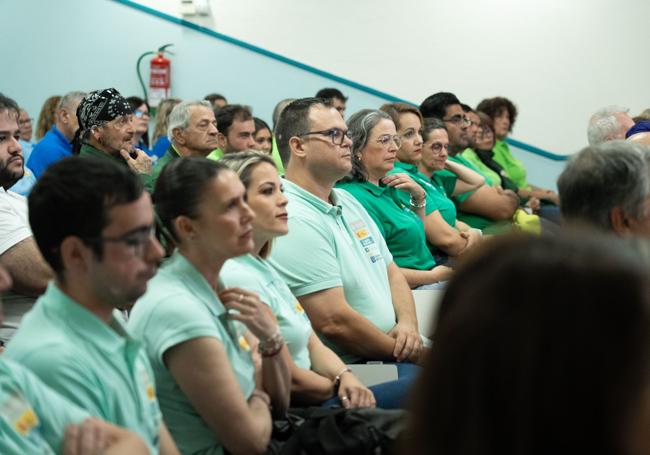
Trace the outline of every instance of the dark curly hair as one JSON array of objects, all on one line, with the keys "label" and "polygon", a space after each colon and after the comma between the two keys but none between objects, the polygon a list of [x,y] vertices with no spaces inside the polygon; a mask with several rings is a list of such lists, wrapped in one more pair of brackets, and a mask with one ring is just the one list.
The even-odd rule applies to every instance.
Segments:
[{"label": "dark curly hair", "polygon": [[504,97],[492,97],[494,98],[483,99],[478,105],[476,109],[477,111],[481,111],[485,113],[493,119],[499,115],[505,110],[508,112],[510,120],[510,126],[509,130],[511,132],[516,120],[518,111],[515,105],[508,99]]}]

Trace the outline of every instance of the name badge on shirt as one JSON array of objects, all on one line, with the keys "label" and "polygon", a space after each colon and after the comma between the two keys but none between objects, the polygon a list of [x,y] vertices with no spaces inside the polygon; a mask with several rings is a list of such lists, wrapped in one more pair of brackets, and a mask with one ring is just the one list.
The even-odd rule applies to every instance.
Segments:
[{"label": "name badge on shirt", "polygon": [[362,220],[354,221],[350,225],[357,239],[360,243],[371,262],[375,263],[384,259],[380,253],[378,245],[370,234],[370,232],[365,224]]}]

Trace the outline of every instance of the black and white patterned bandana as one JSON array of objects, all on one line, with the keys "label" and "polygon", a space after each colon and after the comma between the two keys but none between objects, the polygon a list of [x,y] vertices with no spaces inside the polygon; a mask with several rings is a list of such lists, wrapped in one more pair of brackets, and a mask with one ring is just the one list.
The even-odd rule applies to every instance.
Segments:
[{"label": "black and white patterned bandana", "polygon": [[81,102],[77,110],[77,116],[80,130],[85,131],[93,127],[113,120],[121,116],[133,114],[133,109],[127,100],[114,88],[94,91],[88,94]]}]

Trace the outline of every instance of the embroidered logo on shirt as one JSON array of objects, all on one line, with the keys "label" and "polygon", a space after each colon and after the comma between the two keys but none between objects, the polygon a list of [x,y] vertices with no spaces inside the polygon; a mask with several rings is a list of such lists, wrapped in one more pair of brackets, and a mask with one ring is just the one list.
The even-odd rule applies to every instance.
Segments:
[{"label": "embroidered logo on shirt", "polygon": [[300,313],[304,313],[304,309],[298,301],[296,299],[295,304],[295,308],[296,312]]},{"label": "embroidered logo on shirt", "polygon": [[17,433],[24,437],[28,436],[34,428],[39,425],[39,421],[38,417],[30,405],[22,394],[16,391],[2,406],[0,412],[7,421],[10,422]]},{"label": "embroidered logo on shirt", "polygon": [[250,345],[246,339],[242,334],[239,338],[239,347],[244,350],[246,351],[250,351],[251,350]]}]

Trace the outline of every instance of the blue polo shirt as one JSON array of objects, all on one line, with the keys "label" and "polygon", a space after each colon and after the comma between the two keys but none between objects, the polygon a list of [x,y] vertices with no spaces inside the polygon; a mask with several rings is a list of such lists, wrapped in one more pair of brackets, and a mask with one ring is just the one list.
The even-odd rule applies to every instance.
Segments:
[{"label": "blue polo shirt", "polygon": [[27,166],[33,173],[38,180],[47,167],[55,162],[72,154],[72,145],[58,129],[53,125],[52,127],[39,142],[35,145],[27,162]]}]

